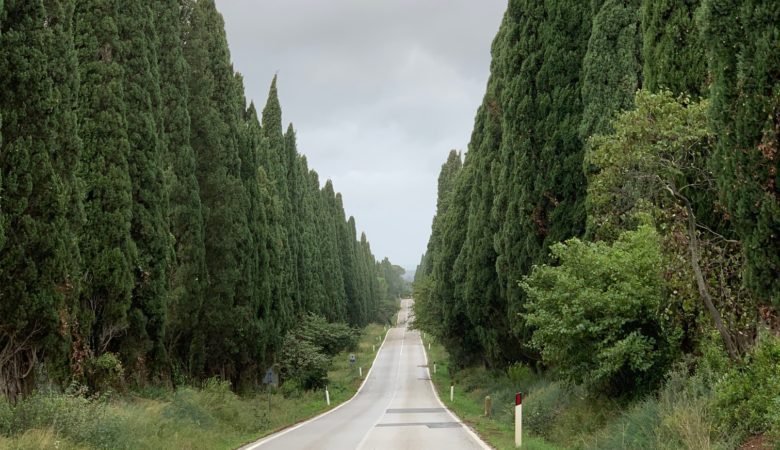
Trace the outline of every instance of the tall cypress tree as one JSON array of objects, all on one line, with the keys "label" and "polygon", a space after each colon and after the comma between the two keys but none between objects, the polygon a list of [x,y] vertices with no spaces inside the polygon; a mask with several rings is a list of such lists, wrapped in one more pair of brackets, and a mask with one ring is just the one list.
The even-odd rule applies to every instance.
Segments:
[{"label": "tall cypress tree", "polygon": [[197,163],[196,171],[203,209],[205,253],[209,280],[205,292],[205,301],[201,321],[206,331],[206,369],[208,375],[218,375],[232,379],[237,375],[234,360],[240,348],[233,330],[235,309],[237,298],[237,284],[241,281],[244,250],[240,244],[249,242],[246,211],[242,209],[246,195],[241,179],[241,169],[238,151],[238,129],[241,118],[240,102],[224,30],[224,23],[212,0],[200,0],[193,5],[188,18],[189,27],[185,40],[184,52],[190,69],[189,92],[198,94],[190,96],[188,105],[191,117],[191,143],[196,153]]},{"label": "tall cypress tree", "polygon": [[496,265],[507,305],[507,312],[514,331],[523,343],[527,341],[528,331],[521,319],[526,298],[516,282],[534,266],[547,260],[549,245],[582,233],[584,226],[585,181],[582,172],[583,145],[578,133],[583,111],[580,87],[580,71],[571,69],[581,65],[587,46],[591,23],[591,7],[585,3],[511,1],[504,24],[506,29],[496,71],[502,87],[497,89],[496,100],[488,107],[501,113],[501,134],[500,167],[493,185],[500,186],[493,210],[494,221],[501,223],[495,242],[498,254]]},{"label": "tall cypress tree", "polygon": [[128,165],[132,186],[133,200],[131,234],[137,249],[137,258],[134,262],[135,283],[130,314],[130,329],[123,341],[123,356],[129,367],[135,367],[140,377],[149,367],[158,373],[166,362],[164,339],[168,268],[172,250],[167,217],[168,211],[168,192],[163,173],[164,149],[160,129],[160,81],[157,63],[157,38],[151,6],[140,0],[129,0],[121,3],[119,11],[120,50],[117,58],[123,67],[128,138],[130,146]]},{"label": "tall cypress tree", "polygon": [[0,248],[0,375],[0,393],[13,402],[21,395],[29,393],[35,385],[33,369],[46,346],[59,340],[59,317],[64,305],[64,294],[72,289],[66,264],[68,245],[61,231],[67,228],[67,192],[63,191],[52,146],[56,144],[57,116],[50,115],[56,100],[48,55],[51,31],[46,25],[46,13],[42,1],[12,0],[5,2],[1,13],[2,33],[0,40],[0,73],[4,74],[4,85],[0,93],[0,113],[2,117],[2,146],[0,150],[0,171],[3,175],[0,188],[7,239]]},{"label": "tall cypress tree", "polygon": [[180,21],[178,0],[155,1],[156,28],[159,44],[157,49],[162,109],[162,137],[167,154],[165,164],[169,177],[169,206],[168,217],[170,233],[175,241],[174,254],[175,261],[169,273],[166,334],[167,348],[172,358],[177,358],[191,376],[199,374],[203,364],[205,340],[204,331],[199,322],[205,284],[207,280],[203,234],[203,219],[199,188],[196,176],[196,159],[190,140],[190,117],[188,108],[189,92],[187,84],[188,68],[182,49],[183,32]]},{"label": "tall cypress tree", "polygon": [[668,89],[677,94],[682,93],[699,96],[704,92],[707,73],[707,64],[704,45],[701,40],[696,18],[697,11],[701,4],[702,0],[642,0],[641,18],[643,33],[643,51],[644,67],[643,71],[644,87],[652,91]]},{"label": "tall cypress tree", "polygon": [[81,174],[84,184],[84,201],[85,215],[89,218],[80,235],[80,245],[84,263],[84,282],[81,295],[81,312],[75,339],[86,344],[96,354],[118,349],[114,340],[128,328],[128,314],[134,282],[132,267],[136,260],[136,248],[131,238],[132,190],[127,160],[130,149],[127,134],[126,112],[123,84],[123,71],[118,62],[119,44],[117,24],[118,12],[116,1],[89,0],[77,2],[75,15],[76,27],[76,46],[80,68],[79,118],[83,143]]},{"label": "tall cypress tree", "polygon": [[604,133],[609,131],[609,124],[619,112],[629,109],[633,103],[633,97],[641,82],[641,57],[640,0],[604,0],[594,3],[592,27],[587,50],[583,60],[582,99],[584,110],[579,130],[582,141],[596,133]]},{"label": "tall cypress tree", "polygon": [[718,134],[713,163],[721,197],[729,213],[731,222],[740,238],[746,255],[747,273],[746,281],[762,302],[780,306],[780,220],[780,118],[780,78],[780,55],[777,50],[780,45],[780,10],[774,2],[751,0],[707,0],[706,5],[706,24],[705,35],[709,50],[713,80],[711,116]]},{"label": "tall cypress tree", "polygon": [[327,303],[325,314],[329,320],[342,322],[346,321],[346,294],[343,270],[339,248],[338,231],[336,225],[337,218],[335,193],[331,180],[327,180],[320,193],[320,203],[321,213],[319,217],[319,230],[321,230],[321,251],[320,256],[323,262],[322,273],[325,288]]},{"label": "tall cypress tree", "polygon": [[281,230],[281,252],[278,256],[282,259],[278,263],[279,270],[275,272],[278,277],[273,284],[275,291],[273,295],[278,303],[275,309],[280,315],[279,320],[286,324],[290,323],[293,307],[300,301],[296,299],[297,293],[293,285],[295,266],[289,236],[294,230],[291,215],[290,196],[288,190],[288,182],[287,153],[285,149],[285,138],[283,132],[282,113],[277,90],[277,78],[275,75],[270,86],[267,101],[262,114],[262,130],[268,146],[267,165],[268,175],[276,187],[276,191],[281,207],[281,215],[278,224]]}]

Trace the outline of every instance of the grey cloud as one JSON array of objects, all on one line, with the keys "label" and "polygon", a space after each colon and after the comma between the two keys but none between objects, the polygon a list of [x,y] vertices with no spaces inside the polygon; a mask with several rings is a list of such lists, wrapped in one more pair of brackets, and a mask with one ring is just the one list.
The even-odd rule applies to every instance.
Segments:
[{"label": "grey cloud", "polygon": [[307,156],[310,167],[318,171],[321,180],[332,179],[337,190],[343,193],[346,212],[356,218],[359,229],[365,230],[379,259],[385,256],[409,269],[414,267],[425,248],[434,211],[438,170],[450,148],[465,149],[470,134],[474,116],[483,94],[489,72],[490,46],[506,6],[506,0],[216,0],[225,19],[229,42],[236,69],[244,75],[247,97],[263,108],[271,77],[278,71],[280,96],[285,120],[293,122],[298,133],[299,151]]}]

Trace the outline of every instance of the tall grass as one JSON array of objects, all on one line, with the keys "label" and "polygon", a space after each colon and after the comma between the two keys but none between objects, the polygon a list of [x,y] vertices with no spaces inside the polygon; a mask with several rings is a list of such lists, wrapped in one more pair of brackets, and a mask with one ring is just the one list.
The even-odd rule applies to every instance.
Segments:
[{"label": "tall grass", "polygon": [[[523,414],[524,448],[542,448],[600,449],[723,450],[738,448],[738,442],[717,430],[713,411],[715,376],[706,369],[691,377],[683,368],[670,374],[664,388],[655,394],[636,400],[617,400],[587,397],[584,390],[553,381],[545,374],[537,374],[522,365],[511,366],[506,372],[491,372],[482,368],[455,369],[449,366],[446,351],[434,342],[429,353],[429,361],[437,361],[437,374],[433,376],[434,383],[448,406],[463,420],[474,428],[489,444],[499,449],[514,449],[514,393],[521,390],[524,394]],[[483,401],[488,394],[493,402],[492,417],[484,417]],[[456,384],[456,399],[451,404],[448,400],[450,381]]]},{"label": "tall grass", "polygon": [[[182,387],[174,391],[154,389],[114,398],[106,397],[91,398],[52,392],[39,392],[13,407],[0,401],[0,449],[152,449],[167,448],[190,449],[225,449],[234,448],[327,410],[323,391],[263,392],[240,396],[231,391],[228,383],[213,379],[198,387]],[[382,325],[371,325],[365,331],[355,352],[358,361],[353,368],[348,361],[348,353],[336,355],[330,375],[331,408],[353,396],[361,381],[357,368],[361,364],[366,374],[373,360],[372,345],[385,333]]]}]

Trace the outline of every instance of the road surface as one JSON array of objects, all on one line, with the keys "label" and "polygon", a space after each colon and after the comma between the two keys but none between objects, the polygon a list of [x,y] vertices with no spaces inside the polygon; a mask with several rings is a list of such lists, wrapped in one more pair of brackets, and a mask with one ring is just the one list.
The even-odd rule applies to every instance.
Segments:
[{"label": "road surface", "polygon": [[385,342],[381,347],[365,384],[351,400],[323,415],[295,427],[277,433],[255,443],[245,446],[242,450],[293,450],[300,449],[335,450],[358,449],[364,450],[385,449],[443,449],[452,450],[489,448],[441,404],[435,395],[430,381],[419,332],[407,330],[406,323],[410,313],[411,300],[402,300],[398,326],[389,330]]}]

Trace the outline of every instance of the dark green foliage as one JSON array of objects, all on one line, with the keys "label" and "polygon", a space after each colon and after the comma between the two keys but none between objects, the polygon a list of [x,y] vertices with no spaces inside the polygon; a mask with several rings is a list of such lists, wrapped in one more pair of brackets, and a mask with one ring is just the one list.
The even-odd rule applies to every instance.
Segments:
[{"label": "dark green foliage", "polygon": [[57,332],[64,306],[64,295],[72,290],[67,252],[71,244],[68,235],[59,231],[68,228],[67,190],[63,189],[55,153],[57,120],[62,118],[50,114],[55,105],[56,98],[49,66],[48,46],[53,32],[44,26],[46,15],[42,1],[13,0],[5,2],[0,13],[2,32],[0,39],[0,71],[3,75],[3,87],[0,91],[0,114],[2,118],[2,144],[0,148],[1,204],[6,239],[0,247],[0,322],[0,394],[13,401],[35,388],[35,376],[32,368],[47,347],[56,348],[61,337]]},{"label": "dark green foliage", "polygon": [[769,432],[780,433],[780,409],[778,409],[778,398],[780,398],[780,339],[767,333],[761,337],[752,352],[739,364],[729,370],[724,378],[718,382],[716,389],[715,414],[724,432],[737,434],[743,438]]},{"label": "dark green foliage", "polygon": [[705,50],[696,16],[703,0],[643,0],[641,14],[643,34],[643,50],[644,65],[643,76],[644,80],[643,87],[653,92],[663,89],[669,90],[676,94],[685,93],[697,97],[702,95],[706,92],[707,61],[705,57]]},{"label": "dark green foliage", "polygon": [[[128,157],[128,168],[132,185],[133,200],[131,234],[137,250],[137,259],[133,261],[135,278],[128,334],[122,341],[122,354],[128,367],[137,364],[134,373],[144,373],[148,368],[158,374],[166,362],[164,341],[167,288],[167,278],[172,250],[168,219],[168,187],[162,171],[166,150],[161,135],[161,99],[157,52],[158,44],[152,9],[146,2],[140,0],[122,1],[119,11],[120,46],[116,56],[123,68],[125,101],[127,111],[127,131],[130,150]],[[151,367],[143,367],[148,358],[152,362]]]},{"label": "dark green foliage", "polygon": [[591,135],[608,131],[610,120],[617,114],[632,107],[634,93],[640,87],[641,71],[641,36],[639,11],[641,0],[604,0],[598,10],[594,10],[593,22],[587,51],[583,60],[582,98],[584,109],[579,131],[581,139],[585,139]]},{"label": "dark green foliage", "polygon": [[406,295],[401,269],[387,261],[378,266],[364,233],[358,241],[355,219],[346,217],[342,198],[329,181],[324,187],[299,153],[292,125],[282,134],[282,114],[274,77],[261,121],[253,104],[247,107],[242,78],[232,67],[223,22],[213,0],[114,1],[0,0],[0,68],[5,86],[0,95],[0,345],[0,394],[15,401],[35,388],[38,373],[54,387],[75,381],[96,392],[147,383],[178,383],[219,376],[238,389],[254,386],[263,370],[276,361],[285,335],[298,323],[313,322],[308,332],[327,353],[355,344],[352,326],[362,326],[373,320],[389,321],[395,305],[385,297]]},{"label": "dark green foliage", "polygon": [[558,373],[567,381],[585,385],[592,391],[619,394],[640,392],[658,382],[673,356],[674,338],[657,318],[656,313],[663,304],[663,290],[660,237],[651,226],[645,225],[637,230],[623,233],[613,245],[602,243],[585,243],[575,238],[551,249],[558,262],[556,266],[538,266],[521,283],[529,298],[527,320],[534,328],[533,343],[541,352],[544,361],[555,366]]},{"label": "dark green foliage", "polygon": [[202,208],[199,188],[196,176],[196,158],[190,142],[190,117],[188,108],[189,92],[187,83],[188,67],[182,51],[182,33],[177,0],[155,2],[155,12],[158,40],[158,64],[160,76],[162,139],[167,150],[165,169],[169,177],[168,217],[170,232],[174,239],[174,260],[169,275],[167,308],[166,345],[170,357],[181,363],[188,374],[194,375],[203,367],[205,338],[199,321],[205,284],[208,280],[206,271]]},{"label": "dark green foliage", "polygon": [[[80,233],[80,245],[84,264],[80,311],[73,328],[77,354],[93,352],[97,355],[116,348],[115,339],[129,327],[128,315],[134,283],[132,268],[137,260],[135,243],[131,240],[132,188],[127,160],[130,150],[128,138],[123,83],[123,70],[117,59],[120,49],[117,20],[119,16],[116,1],[78,1],[75,15],[76,27],[75,41],[79,59],[80,87],[78,114],[83,147],[80,177],[84,184],[84,207],[87,220]],[[74,363],[78,366],[83,363],[77,359]]]},{"label": "dark green foliage", "polygon": [[189,29],[186,36],[185,56],[190,68],[189,91],[199,93],[190,97],[189,106],[192,123],[191,142],[196,154],[197,164],[196,172],[203,206],[205,252],[209,280],[205,292],[203,319],[206,330],[206,370],[208,374],[235,377],[239,374],[232,360],[239,351],[240,344],[235,333],[237,307],[248,301],[247,293],[241,291],[242,273],[245,267],[245,251],[252,247],[245,206],[247,201],[246,192],[241,180],[241,162],[239,156],[239,136],[237,132],[243,109],[230,62],[223,21],[212,0],[196,2],[189,19]]},{"label": "dark green foliage", "polygon": [[713,80],[711,118],[717,134],[716,152],[713,159],[720,195],[735,229],[743,243],[746,257],[746,282],[761,301],[777,308],[780,304],[780,228],[780,86],[780,54],[777,50],[780,45],[780,10],[774,2],[760,1],[736,1],[708,0],[706,4],[706,21],[705,34],[708,45]]}]

